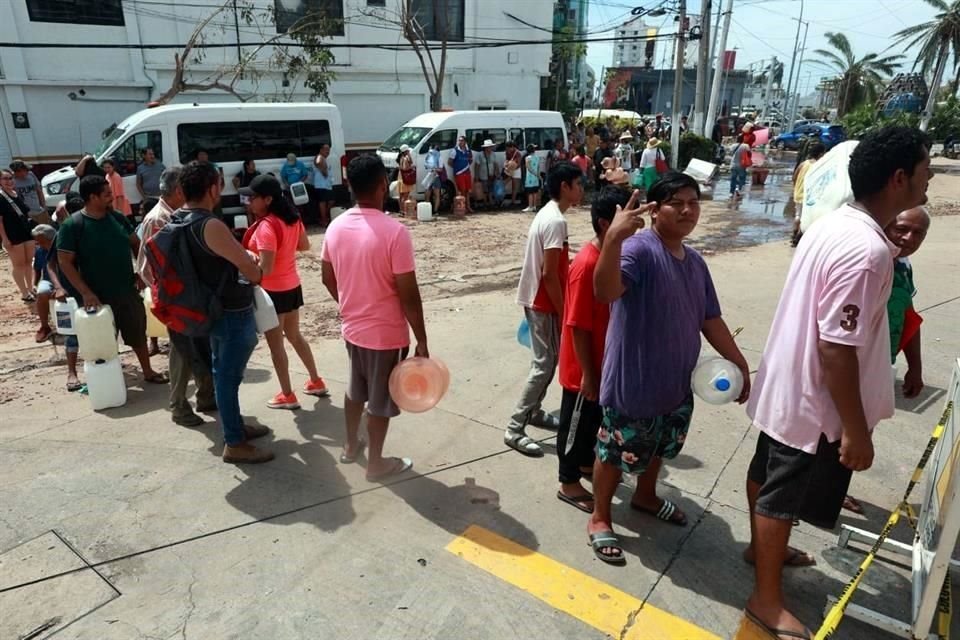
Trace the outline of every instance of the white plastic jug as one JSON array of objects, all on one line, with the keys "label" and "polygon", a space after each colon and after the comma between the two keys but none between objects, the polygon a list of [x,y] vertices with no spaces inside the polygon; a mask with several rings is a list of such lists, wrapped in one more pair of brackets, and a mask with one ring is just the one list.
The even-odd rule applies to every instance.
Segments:
[{"label": "white plastic jug", "polygon": [[92,361],[88,360],[84,362],[84,373],[89,397],[93,410],[98,411],[110,408],[123,406],[126,402],[127,392],[120,359],[114,355],[113,359]]},{"label": "white plastic jug", "polygon": [[148,287],[143,290],[143,298],[147,322],[146,331],[147,337],[152,338],[168,337],[168,331],[166,326],[154,314],[152,308],[153,305],[151,289]]},{"label": "white plastic jug", "polygon": [[93,361],[102,360],[106,361],[117,358],[118,346],[113,313],[109,305],[103,305],[92,313],[81,307],[75,312],[74,324],[79,345],[79,357],[85,360]]},{"label": "white plastic jug", "polygon": [[743,387],[743,376],[738,367],[728,360],[715,356],[707,356],[701,358],[692,375],[692,386],[694,393],[703,400],[711,404],[719,405],[734,401],[739,397]]},{"label": "white plastic jug", "polygon": [[256,329],[258,333],[264,333],[279,326],[279,320],[272,300],[268,294],[259,286],[254,286],[254,297]]},{"label": "white plastic jug", "polygon": [[51,309],[51,323],[55,328],[56,332],[61,335],[76,335],[76,331],[74,323],[75,316],[78,306],[75,298],[70,297],[63,301],[55,301]]},{"label": "white plastic jug", "polygon": [[417,219],[422,222],[423,221],[428,221],[432,220],[433,216],[432,203],[428,202],[419,202],[417,205]]}]

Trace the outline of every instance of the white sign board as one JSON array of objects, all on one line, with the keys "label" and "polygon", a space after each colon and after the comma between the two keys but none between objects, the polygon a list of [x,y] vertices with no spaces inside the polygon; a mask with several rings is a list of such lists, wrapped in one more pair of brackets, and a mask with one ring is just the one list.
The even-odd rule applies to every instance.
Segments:
[{"label": "white sign board", "polygon": [[804,178],[803,204],[801,214],[801,230],[805,232],[819,218],[854,200],[848,172],[849,158],[859,141],[846,141],[835,146],[809,169]]},{"label": "white sign board", "polygon": [[913,634],[915,638],[928,638],[937,608],[938,599],[960,532],[960,418],[957,413],[960,406],[960,358],[955,365],[947,393],[947,402],[953,402],[953,409],[946,422],[944,431],[925,470],[926,484],[918,524],[913,556]]}]

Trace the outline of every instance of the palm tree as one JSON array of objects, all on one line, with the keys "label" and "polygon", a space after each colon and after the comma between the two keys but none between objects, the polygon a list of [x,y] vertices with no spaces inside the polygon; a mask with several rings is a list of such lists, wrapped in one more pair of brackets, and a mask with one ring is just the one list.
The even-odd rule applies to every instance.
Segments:
[{"label": "palm tree", "polygon": [[899,64],[902,55],[894,55],[883,57],[876,53],[869,53],[857,59],[845,34],[827,32],[825,35],[833,50],[818,49],[813,52],[822,58],[816,62],[832,69],[839,75],[838,98],[838,116],[842,116],[861,102],[875,100],[887,76],[891,75]]},{"label": "palm tree", "polygon": [[913,66],[915,70],[918,65],[925,76],[933,68],[933,78],[930,88],[926,107],[922,117],[920,126],[921,130],[926,131],[934,110],[947,59],[952,50],[955,61],[960,53],[960,0],[954,0],[950,4],[945,0],[923,0],[939,11],[933,20],[907,28],[895,34],[898,39],[895,44],[906,43],[907,50],[919,44],[920,48]]}]

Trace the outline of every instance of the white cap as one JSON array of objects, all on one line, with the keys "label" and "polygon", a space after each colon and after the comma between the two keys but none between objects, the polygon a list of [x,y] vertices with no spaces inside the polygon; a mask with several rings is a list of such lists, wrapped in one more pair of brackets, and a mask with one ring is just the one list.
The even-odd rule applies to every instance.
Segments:
[{"label": "white cap", "polygon": [[410,151],[411,148],[408,145],[404,144],[399,147],[399,151],[400,153],[404,153]]},{"label": "white cap", "polygon": [[496,147],[497,145],[491,139],[487,139],[483,141],[482,147],[485,148],[492,147]]}]

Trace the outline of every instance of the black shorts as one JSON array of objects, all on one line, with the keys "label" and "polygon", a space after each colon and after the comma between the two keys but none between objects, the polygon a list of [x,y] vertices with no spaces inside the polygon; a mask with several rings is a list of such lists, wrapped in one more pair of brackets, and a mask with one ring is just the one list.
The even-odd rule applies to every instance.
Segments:
[{"label": "black shorts", "polygon": [[116,327],[124,343],[131,348],[135,348],[146,345],[146,317],[143,299],[137,291],[133,290],[131,292],[116,297],[101,299],[102,303],[110,306],[113,314]]},{"label": "black shorts", "polygon": [[852,476],[852,471],[841,464],[839,455],[840,441],[830,443],[822,433],[816,454],[811,454],[776,441],[765,433],[761,433],[758,440],[756,451],[748,471],[748,479],[761,485],[755,511],[760,514],[771,518],[785,520],[802,520],[818,527],[830,529],[835,528]]},{"label": "black shorts", "polygon": [[335,200],[334,195],[332,190],[328,189],[317,188],[315,189],[316,199],[319,202],[330,202]]},{"label": "black shorts", "polygon": [[270,297],[274,304],[276,313],[281,314],[288,313],[300,308],[304,305],[304,301],[302,291],[302,286],[298,285],[296,288],[289,290],[280,292],[266,291]]}]

